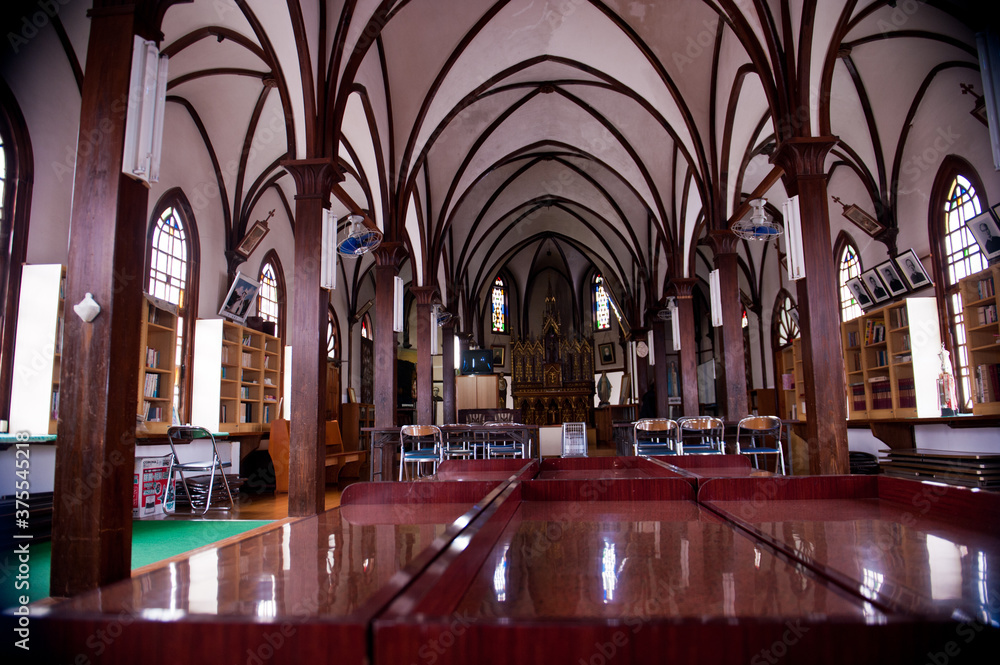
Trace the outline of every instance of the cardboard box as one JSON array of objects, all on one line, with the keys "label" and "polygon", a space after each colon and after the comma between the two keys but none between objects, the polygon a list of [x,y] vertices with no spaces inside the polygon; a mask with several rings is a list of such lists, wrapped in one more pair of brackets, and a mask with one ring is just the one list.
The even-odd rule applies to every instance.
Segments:
[{"label": "cardboard box", "polygon": [[150,457],[136,457],[133,481],[133,518],[142,518],[165,514],[165,510],[174,511],[174,499],[173,484],[168,477],[171,455]]}]

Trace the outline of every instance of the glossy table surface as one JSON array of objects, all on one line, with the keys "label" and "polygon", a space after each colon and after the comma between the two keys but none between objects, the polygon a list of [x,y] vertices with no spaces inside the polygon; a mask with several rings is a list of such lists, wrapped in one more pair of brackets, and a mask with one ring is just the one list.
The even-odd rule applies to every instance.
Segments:
[{"label": "glossy table surface", "polygon": [[813,498],[785,495],[780,488],[771,489],[767,480],[761,481],[745,495],[731,500],[714,500],[709,493],[701,495],[705,505],[735,522],[746,525],[753,534],[791,554],[828,576],[856,588],[861,596],[902,613],[963,619],[1000,627],[1000,538],[996,507],[1000,497],[987,492],[979,496],[995,506],[978,510],[972,505],[961,507],[954,502],[975,494],[956,492],[955,488],[916,483],[899,484],[893,479],[875,479],[876,487],[891,487],[893,493],[847,491],[841,497],[834,493]]},{"label": "glossy table surface", "polygon": [[608,502],[522,501],[455,611],[482,619],[652,618],[829,617],[863,622],[884,620],[882,613],[850,597],[761,548],[708,511],[691,501],[647,502]]},{"label": "glossy table surface", "polygon": [[646,458],[631,456],[625,457],[608,456],[602,457],[557,458],[547,459],[542,462],[537,478],[554,480],[631,478],[635,479],[648,478],[679,477],[683,475],[660,464],[655,463]]}]

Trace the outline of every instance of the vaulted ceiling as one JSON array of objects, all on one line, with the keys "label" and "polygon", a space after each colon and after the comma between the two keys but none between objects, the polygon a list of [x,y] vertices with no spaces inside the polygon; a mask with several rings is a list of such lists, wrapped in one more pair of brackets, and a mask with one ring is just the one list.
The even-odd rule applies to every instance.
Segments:
[{"label": "vaulted ceiling", "polygon": [[[835,134],[841,140],[830,161],[847,167],[866,196],[859,204],[894,226],[902,159],[913,116],[927,104],[928,89],[951,72],[978,72],[973,16],[964,3],[825,0],[298,0],[199,0],[169,8],[163,24],[162,49],[170,55],[169,111],[189,114],[215,167],[221,195],[217,217],[231,246],[260,213],[255,207],[265,194],[278,194],[289,224],[293,224],[294,183],[278,163],[284,158],[333,157],[343,166],[345,194],[393,238],[407,244],[413,283],[437,285],[446,304],[467,312],[504,266],[523,291],[529,274],[551,259],[553,246],[573,284],[595,267],[603,273],[626,315],[636,319],[664,294],[669,278],[696,275],[695,245],[707,227],[724,228],[735,209],[769,171],[768,154],[778,136]],[[371,258],[344,264],[344,278],[356,291],[371,263]],[[757,275],[764,252],[744,247],[744,263]],[[334,212],[346,214],[347,202],[333,200]],[[167,144],[164,160],[181,159]]]}]

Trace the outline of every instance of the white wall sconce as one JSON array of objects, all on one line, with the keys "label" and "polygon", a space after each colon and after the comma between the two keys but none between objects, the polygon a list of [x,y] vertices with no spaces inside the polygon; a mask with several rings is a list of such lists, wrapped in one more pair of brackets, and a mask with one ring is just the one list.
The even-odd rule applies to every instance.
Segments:
[{"label": "white wall sconce", "polygon": [[155,42],[145,40],[135,35],[134,40],[122,170],[124,174],[147,183],[158,181],[161,157],[168,61],[167,56],[161,56]]},{"label": "white wall sconce", "polygon": [[671,297],[668,303],[668,307],[671,312],[671,322],[673,346],[673,350],[678,353],[681,349],[680,325],[679,316],[679,309],[677,304],[675,298]]},{"label": "white wall sconce", "polygon": [[782,206],[782,213],[784,218],[788,274],[789,280],[794,281],[805,278],[804,252],[802,242],[802,229],[798,194],[788,199]]},{"label": "white wall sconce", "polygon": [[648,331],[646,336],[647,354],[647,363],[650,367],[655,365],[654,338],[654,334],[652,330]]},{"label": "white wall sconce", "polygon": [[332,290],[336,289],[337,252],[337,224],[338,220],[331,210],[324,208],[323,213],[321,241],[321,264],[320,285],[322,289]]},{"label": "white wall sconce", "polygon": [[709,277],[711,316],[713,327],[719,327],[723,325],[723,320],[721,300],[721,291],[719,270],[717,269],[710,272]]},{"label": "white wall sconce", "polygon": [[91,293],[87,292],[84,297],[80,302],[73,306],[74,312],[86,323],[91,323],[98,315],[101,311],[99,304],[94,300]]},{"label": "white wall sconce", "polygon": [[394,332],[403,332],[404,326],[404,285],[403,278],[395,275],[394,280],[393,305],[394,305],[393,328]]}]

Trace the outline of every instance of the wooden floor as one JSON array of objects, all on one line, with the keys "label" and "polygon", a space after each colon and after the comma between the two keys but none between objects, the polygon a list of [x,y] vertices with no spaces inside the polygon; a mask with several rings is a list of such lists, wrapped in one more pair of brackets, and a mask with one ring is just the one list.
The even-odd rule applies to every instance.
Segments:
[{"label": "wooden floor", "polygon": [[[288,517],[288,494],[275,492],[270,494],[250,495],[239,493],[234,495],[235,508],[230,510],[220,509],[211,509],[203,515],[199,513],[194,514],[181,512],[165,515],[159,519],[174,520],[190,520],[194,519],[217,520],[276,520]],[[339,506],[342,490],[357,480],[349,482],[341,482],[339,486],[331,484],[327,486],[325,509],[329,510]]]}]

